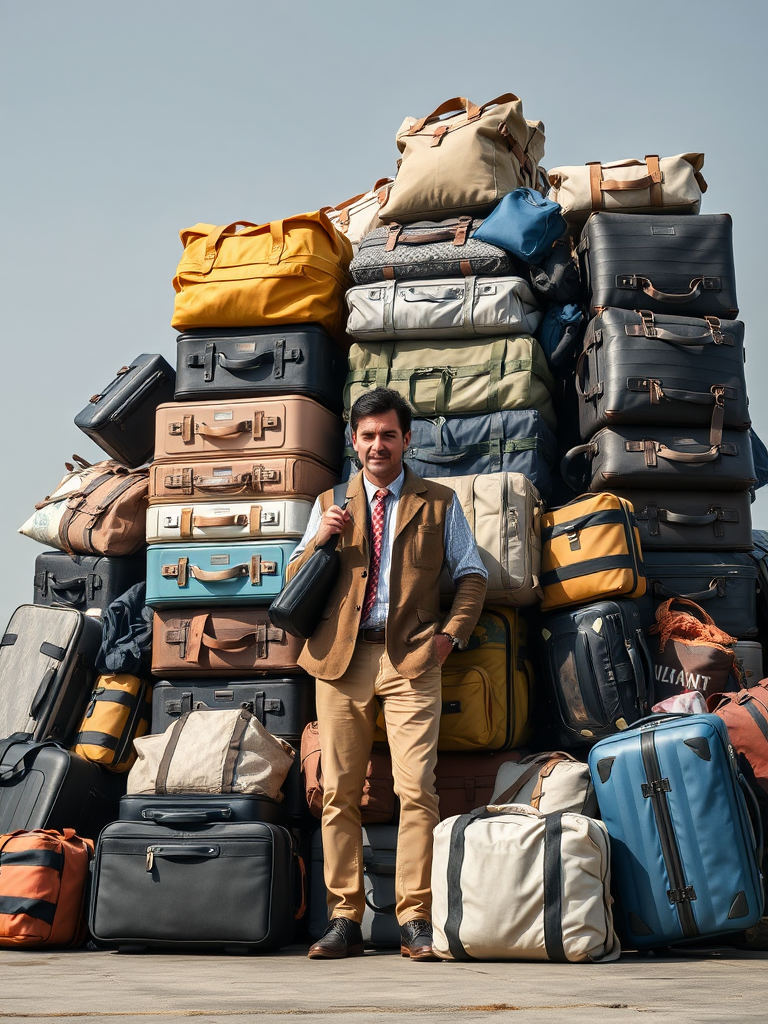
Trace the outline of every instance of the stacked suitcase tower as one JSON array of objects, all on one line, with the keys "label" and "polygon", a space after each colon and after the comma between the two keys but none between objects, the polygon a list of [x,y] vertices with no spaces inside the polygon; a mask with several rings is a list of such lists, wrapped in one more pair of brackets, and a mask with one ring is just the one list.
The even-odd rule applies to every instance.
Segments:
[{"label": "stacked suitcase tower", "polygon": [[[477,229],[471,218],[399,224],[374,217],[355,235],[348,214],[382,202],[390,187],[382,179],[360,203],[344,204],[334,219],[355,245],[347,330],[354,340],[349,354],[318,324],[184,330],[178,338],[176,375],[159,356],[139,356],[75,421],[113,457],[132,467],[150,458],[146,572],[142,554],[120,559],[45,552],[36,562],[34,615],[79,617],[57,640],[47,626],[35,672],[85,670],[68,726],[78,721],[92,687],[99,612],[133,583],[146,579],[146,603],[153,611],[151,732],[163,732],[189,711],[244,707],[298,751],[279,802],[241,794],[130,794],[117,801],[126,782],[64,750],[75,738],[40,718],[33,740],[56,737],[63,745],[35,750],[35,768],[71,777],[66,797],[26,819],[29,739],[0,741],[0,827],[75,827],[94,838],[105,821],[94,877],[94,935],[116,946],[211,947],[240,952],[282,946],[293,936],[297,846],[312,859],[308,932],[315,938],[327,921],[319,824],[307,808],[298,749],[312,742],[313,682],[296,664],[302,643],[272,626],[267,611],[318,494],[334,485],[345,453],[344,480],[356,471],[349,428],[344,449],[342,413],[368,388],[383,385],[400,389],[414,408],[412,439],[404,461],[420,475],[441,480],[457,490],[490,573],[488,600],[467,651],[452,654],[443,669],[444,702],[436,780],[442,819],[490,802],[499,765],[558,742],[589,762],[602,813],[618,846],[670,868],[670,890],[656,904],[634,887],[632,861],[615,852],[626,935],[637,949],[735,929],[757,909],[759,880],[724,726],[670,719],[635,730],[613,723],[593,749],[558,696],[572,679],[550,652],[549,637],[579,636],[588,606],[539,617],[540,518],[546,502],[565,502],[578,490],[613,493],[632,501],[642,541],[648,593],[634,608],[646,631],[661,599],[680,592],[702,602],[719,626],[749,645],[757,633],[749,490],[754,480],[743,359],[743,327],[737,317],[729,218],[654,213],[596,213],[587,221],[580,243],[583,289],[567,237],[541,266],[527,266],[485,243],[472,266],[428,248]],[[393,885],[397,819],[385,734],[379,732],[369,775],[389,796],[363,818],[367,904],[364,934],[373,946],[399,945]],[[127,894],[146,887],[150,846],[164,862],[168,899],[186,913],[188,892],[202,887],[208,900],[141,941],[147,908]],[[741,888],[710,881],[699,837],[675,835],[693,802],[699,820],[718,835],[738,823],[727,867]],[[22,605],[3,638],[6,672],[28,629]],[[578,432],[559,477],[555,467],[555,407],[562,437]],[[506,368],[520,363],[532,374],[527,397],[512,394]],[[762,648],[740,648],[748,678],[762,677]],[[568,365],[585,306],[592,315],[574,371]],[[637,798],[637,830],[625,835],[620,806]],[[498,550],[482,531],[486,520],[505,525]],[[233,885],[232,865],[242,860],[252,875]],[[11,702],[3,695],[0,722],[17,721]],[[190,886],[184,861],[207,873]],[[517,537],[521,564],[503,563]],[[648,836],[655,822],[663,836],[661,851]],[[85,793],[96,797],[96,813],[84,814]],[[711,915],[699,918],[694,888]],[[687,859],[704,875],[685,878]],[[254,910],[244,927],[241,902]],[[550,713],[538,694],[547,686]]]}]

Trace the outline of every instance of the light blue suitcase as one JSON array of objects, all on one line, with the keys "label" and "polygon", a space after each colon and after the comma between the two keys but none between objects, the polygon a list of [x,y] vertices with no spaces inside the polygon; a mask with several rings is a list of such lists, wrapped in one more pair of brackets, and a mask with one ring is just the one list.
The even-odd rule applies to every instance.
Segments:
[{"label": "light blue suitcase", "polygon": [[147,571],[146,604],[156,608],[204,604],[269,604],[285,585],[285,566],[297,544],[296,540],[270,543],[266,542],[193,543],[153,545],[147,549]]},{"label": "light blue suitcase", "polygon": [[754,798],[738,770],[725,723],[713,714],[652,716],[611,737],[601,740],[590,751],[589,764],[602,818],[610,834],[613,876],[617,894],[621,938],[623,946],[644,950],[748,929],[761,918],[763,907],[762,879],[759,868],[761,853],[746,802],[753,805],[754,822],[760,823]]}]

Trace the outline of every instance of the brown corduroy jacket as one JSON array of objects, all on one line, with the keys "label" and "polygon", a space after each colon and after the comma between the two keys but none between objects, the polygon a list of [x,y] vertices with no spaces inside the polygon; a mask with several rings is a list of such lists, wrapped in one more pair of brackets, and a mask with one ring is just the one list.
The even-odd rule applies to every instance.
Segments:
[{"label": "brown corduroy jacket", "polygon": [[[443,485],[424,480],[407,468],[398,506],[389,583],[389,611],[386,628],[386,650],[393,664],[405,678],[415,678],[437,664],[431,638],[442,630],[466,642],[479,618],[487,581],[477,573],[460,579],[448,616],[440,611],[439,580],[444,558],[444,521],[455,492]],[[299,664],[314,677],[332,681],[342,677],[351,660],[359,630],[370,559],[367,499],[361,471],[347,484],[347,507],[351,519],[339,540],[340,572],[320,623],[299,657]],[[289,580],[316,549],[313,538],[299,557],[288,566],[286,575]],[[334,502],[332,489],[319,496],[323,512]]]}]

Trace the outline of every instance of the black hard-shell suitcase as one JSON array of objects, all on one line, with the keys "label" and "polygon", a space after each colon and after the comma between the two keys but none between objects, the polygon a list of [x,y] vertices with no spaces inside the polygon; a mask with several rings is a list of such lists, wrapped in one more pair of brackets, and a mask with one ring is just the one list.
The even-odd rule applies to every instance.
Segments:
[{"label": "black hard-shell suitcase", "polygon": [[288,678],[270,678],[251,680],[232,680],[220,679],[161,682],[156,684],[153,693],[152,733],[164,732],[181,714],[201,707],[228,710],[244,707],[257,717],[269,732],[287,741],[297,752],[282,788],[284,796],[283,807],[293,823],[306,823],[312,820],[308,809],[301,776],[299,750],[304,727],[316,717],[315,709],[314,680],[307,675]]},{"label": "black hard-shell suitcase", "polygon": [[647,714],[653,702],[653,664],[643,633],[643,625],[639,607],[632,600],[606,600],[541,616],[540,622],[541,650],[546,686],[560,745],[567,748],[589,745],[626,727]]},{"label": "black hard-shell suitcase", "polygon": [[590,216],[583,230],[578,248],[585,267],[585,276],[593,316],[599,309],[610,306],[656,313],[698,317],[709,316],[732,319],[738,315],[732,239],[732,220],[728,214],[705,215],[633,214],[597,212]]},{"label": "black hard-shell suitcase", "polygon": [[74,828],[78,835],[95,840],[104,826],[118,817],[119,800],[125,788],[126,776],[109,772],[53,742],[40,744],[11,738],[0,741],[0,835],[19,830]]},{"label": "black hard-shell suitcase", "polygon": [[284,827],[262,822],[185,825],[183,830],[149,822],[116,822],[106,827],[99,839],[93,866],[89,927],[96,940],[129,951],[152,947],[180,949],[217,949],[233,953],[276,949],[292,941],[294,921],[294,858],[291,836]]},{"label": "black hard-shell suitcase", "polygon": [[35,563],[34,590],[34,603],[41,605],[65,604],[83,611],[96,610],[100,612],[134,585],[143,581],[146,576],[146,559],[144,555],[132,557],[117,557],[78,555],[71,555],[61,551],[46,551],[37,556]]},{"label": "black hard-shell suitcase", "polygon": [[118,370],[115,379],[100,393],[94,395],[87,406],[75,418],[75,424],[111,457],[130,467],[138,466],[150,460],[154,450],[154,413],[159,404],[174,400],[175,372],[162,356],[155,354],[140,354],[130,364]]},{"label": "black hard-shell suitcase", "polygon": [[611,308],[601,311],[588,325],[576,377],[581,438],[587,441],[600,427],[621,424],[670,427],[691,425],[746,430],[750,424],[744,365],[743,335],[745,326],[739,321],[667,316]]},{"label": "black hard-shell suitcase", "polygon": [[102,638],[101,618],[64,606],[22,605],[15,610],[0,642],[0,737],[22,732],[34,740],[52,738],[66,745],[71,744],[90,697],[96,657]]},{"label": "black hard-shell suitcase", "polygon": [[742,639],[751,639],[758,634],[757,614],[758,570],[750,554],[733,552],[652,551],[643,554],[647,580],[647,592],[654,601],[653,614],[659,603],[671,597],[685,597],[700,605],[712,618],[718,627],[732,636]]},{"label": "black hard-shell suitcase", "polygon": [[120,800],[119,817],[120,821],[138,821],[177,828],[182,828],[188,825],[234,822],[262,822],[285,826],[289,823],[282,802],[263,795],[238,793],[216,794],[165,794],[133,793],[124,795]]},{"label": "black hard-shell suitcase", "polygon": [[644,553],[653,550],[742,551],[749,551],[753,548],[751,511],[752,494],[748,491],[730,492],[705,492],[633,490],[611,491],[632,503]]},{"label": "black hard-shell suitcase", "polygon": [[307,395],[335,412],[342,412],[342,393],[347,370],[346,356],[327,332],[318,325],[310,324],[278,328],[204,329],[181,333],[177,339],[176,400],[205,399],[210,397],[245,398],[255,395]]}]

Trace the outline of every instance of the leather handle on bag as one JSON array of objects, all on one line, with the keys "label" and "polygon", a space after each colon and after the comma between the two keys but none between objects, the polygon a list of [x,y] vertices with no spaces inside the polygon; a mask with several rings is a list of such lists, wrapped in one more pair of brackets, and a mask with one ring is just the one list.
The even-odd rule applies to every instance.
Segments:
[{"label": "leather handle on bag", "polygon": [[637,310],[642,319],[641,324],[627,324],[624,329],[627,336],[643,336],[649,338],[672,342],[681,345],[696,346],[713,343],[717,345],[724,344],[733,347],[735,339],[729,334],[722,334],[720,318],[710,316],[703,317],[710,331],[698,335],[684,336],[656,326],[654,314],[649,311]]},{"label": "leather handle on bag", "polygon": [[663,197],[661,187],[662,177],[658,155],[649,155],[645,157],[647,173],[644,177],[636,179],[619,180],[602,178],[602,164],[598,162],[591,162],[586,165],[589,167],[592,208],[598,211],[603,208],[602,193],[607,192],[650,189],[650,206],[655,207],[663,207]]},{"label": "leather handle on bag", "polygon": [[[724,453],[725,446],[721,444],[713,444],[708,450],[701,452],[682,452],[672,448],[661,442],[649,438],[637,441],[625,441],[624,446],[626,452],[644,453],[646,467],[655,467],[659,458],[667,460],[697,465],[715,461]],[[579,451],[589,447],[581,445]],[[571,453],[569,451],[565,457],[566,460]],[[577,448],[570,451],[575,452]]]},{"label": "leather handle on bag", "polygon": [[251,482],[251,475],[247,473],[240,475],[235,475],[219,478],[214,477],[210,478],[204,478],[195,482],[195,487],[201,490],[215,490],[241,492],[247,488]]},{"label": "leather handle on bag", "polygon": [[430,114],[414,123],[406,134],[413,135],[419,132],[433,119],[449,113],[467,112],[468,120],[473,120],[479,117],[482,110],[465,97],[455,97],[442,103]]},{"label": "leather handle on bag", "polygon": [[249,525],[249,516],[245,514],[226,515],[218,516],[202,516],[193,514],[191,518],[191,526],[201,528],[205,527],[228,526],[240,526]]},{"label": "leather handle on bag", "polygon": [[663,513],[663,520],[667,522],[679,525],[701,526],[710,524],[714,522],[718,519],[718,512],[713,510],[703,515],[691,515],[673,512],[667,509],[658,509],[659,514]]},{"label": "leather handle on bag", "polygon": [[677,293],[665,292],[656,288],[650,278],[640,275],[626,274],[628,275],[617,275],[616,282],[616,287],[620,289],[640,289],[649,297],[657,301],[662,301],[670,303],[685,303],[697,299],[703,290],[714,291],[719,291],[721,286],[721,278],[709,277],[702,277],[691,279],[688,292]]},{"label": "leather handle on bag", "polygon": [[[212,637],[204,631],[201,636],[202,645],[210,649],[230,651],[242,651],[254,646],[265,645],[270,641],[281,643],[285,636],[285,631],[271,625],[267,627],[261,626],[243,632],[240,636],[224,640]],[[248,643],[249,638],[253,641]]]},{"label": "leather handle on bag", "polygon": [[596,450],[596,446],[591,442],[570,448],[563,457],[560,464],[560,472],[565,482],[574,490],[578,492],[581,488],[581,483],[577,481],[571,473],[572,463],[579,455],[588,454],[593,455]]},{"label": "leather handle on bag", "polygon": [[[665,586],[657,579],[648,579],[655,597],[662,597],[680,601],[686,601],[690,604],[711,599],[720,596],[725,580],[715,576],[706,590],[685,594],[679,594]],[[712,619],[708,616],[710,624],[714,624]]]},{"label": "leather handle on bag", "polygon": [[211,425],[201,422],[197,427],[196,433],[203,437],[223,437],[236,436],[243,433],[250,433],[252,429],[252,421],[246,420],[233,423],[229,423],[218,425]]},{"label": "leather handle on bag", "polygon": [[203,582],[214,582],[232,579],[243,576],[249,576],[252,585],[260,585],[262,574],[273,575],[277,573],[277,562],[264,560],[258,555],[253,555],[248,563],[243,563],[220,570],[205,570],[198,566],[188,564],[188,559],[184,558],[179,559],[177,564],[163,565],[161,569],[161,577],[166,578],[177,578],[179,587],[185,586],[189,576]]}]

